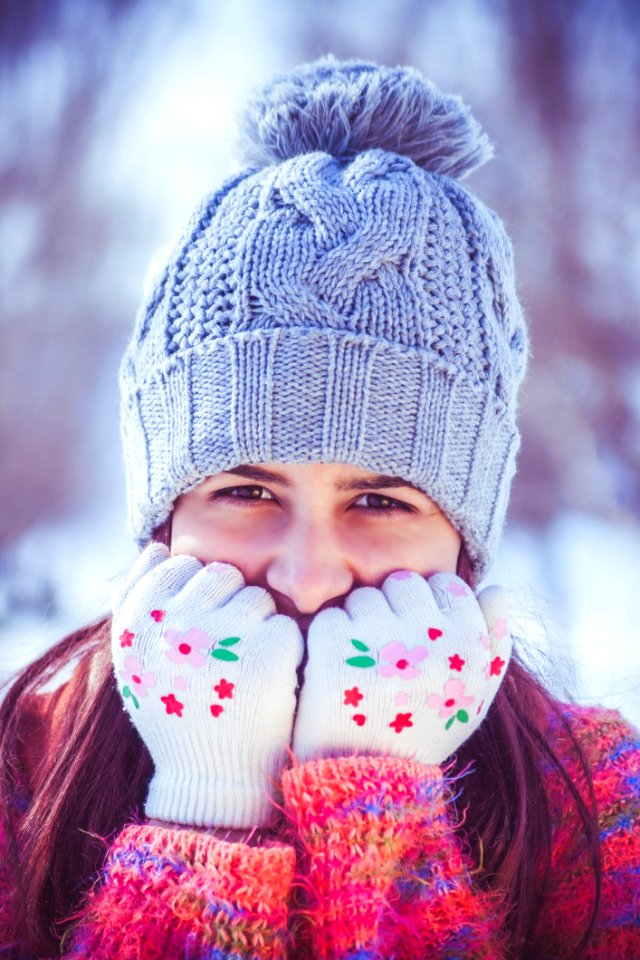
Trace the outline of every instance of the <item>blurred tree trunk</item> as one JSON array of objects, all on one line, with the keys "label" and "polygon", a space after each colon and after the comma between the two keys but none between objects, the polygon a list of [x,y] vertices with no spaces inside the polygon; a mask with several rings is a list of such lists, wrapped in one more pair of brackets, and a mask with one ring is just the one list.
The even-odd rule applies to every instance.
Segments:
[{"label": "blurred tree trunk", "polygon": [[108,149],[108,131],[127,108],[127,91],[140,75],[164,20],[150,12],[145,21],[146,0],[58,0],[24,0],[0,6],[0,83],[4,99],[0,132],[0,241],[4,249],[3,306],[0,330],[0,480],[4,506],[0,513],[0,545],[11,542],[40,521],[74,512],[79,496],[95,482],[94,466],[87,454],[86,439],[90,426],[92,393],[117,340],[117,331],[129,326],[132,309],[117,284],[105,292],[102,268],[116,245],[129,237],[136,219],[134,212],[105,206],[99,183],[92,183],[87,171],[98,142]]},{"label": "blurred tree trunk", "polygon": [[[513,514],[529,521],[548,522],[563,508],[582,508],[604,514],[628,509],[640,515],[640,445],[632,440],[638,431],[638,410],[629,379],[639,378],[640,332],[637,276],[640,265],[638,171],[640,100],[640,5],[621,2],[595,3],[590,0],[508,0],[503,8],[511,49],[512,73],[523,123],[536,126],[538,158],[544,168],[538,193],[522,202],[514,214],[526,234],[528,217],[544,222],[536,228],[548,246],[539,252],[545,270],[536,270],[535,263],[523,264],[526,304],[531,317],[535,361],[525,395],[524,416],[525,438]],[[635,229],[624,226],[631,214]]]}]

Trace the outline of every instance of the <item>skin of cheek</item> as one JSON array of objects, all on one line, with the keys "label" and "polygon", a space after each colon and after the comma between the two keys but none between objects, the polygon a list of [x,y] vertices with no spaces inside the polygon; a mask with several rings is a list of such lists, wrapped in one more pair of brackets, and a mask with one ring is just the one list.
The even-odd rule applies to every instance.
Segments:
[{"label": "skin of cheek", "polygon": [[358,546],[357,554],[361,559],[358,568],[363,575],[361,581],[365,585],[380,586],[388,574],[399,569],[410,569],[426,577],[440,571],[455,573],[461,540],[454,528],[442,514],[411,517],[397,525],[390,523],[385,530],[385,523],[381,522],[377,528],[374,524],[363,524],[364,529],[355,533]]},{"label": "skin of cheek", "polygon": [[172,555],[183,554],[194,556],[203,563],[217,561],[231,564],[239,569],[248,583],[255,583],[259,566],[259,559],[262,552],[257,532],[249,523],[241,519],[212,522],[198,517],[196,510],[188,509],[174,517],[172,533],[171,550]]}]

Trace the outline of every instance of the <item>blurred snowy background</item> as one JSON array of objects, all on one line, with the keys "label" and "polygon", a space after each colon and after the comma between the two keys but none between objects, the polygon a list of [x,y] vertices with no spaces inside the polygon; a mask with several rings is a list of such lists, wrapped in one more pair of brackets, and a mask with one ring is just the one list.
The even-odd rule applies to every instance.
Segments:
[{"label": "blurred snowy background", "polygon": [[531,325],[534,356],[522,403],[523,446],[503,550],[491,578],[511,586],[527,648],[541,650],[553,685],[577,687],[582,702],[604,701],[640,723],[640,9],[635,0],[252,0],[9,0],[0,6],[0,486],[0,676],[26,662],[48,643],[106,611],[114,582],[136,554],[127,534],[118,430],[117,365],[133,320],[146,263],[203,194],[227,175],[233,162],[234,117],[251,87],[274,73],[325,53],[416,65],[446,91],[462,93],[497,145],[497,158],[468,182],[504,218],[515,243],[522,297]]}]

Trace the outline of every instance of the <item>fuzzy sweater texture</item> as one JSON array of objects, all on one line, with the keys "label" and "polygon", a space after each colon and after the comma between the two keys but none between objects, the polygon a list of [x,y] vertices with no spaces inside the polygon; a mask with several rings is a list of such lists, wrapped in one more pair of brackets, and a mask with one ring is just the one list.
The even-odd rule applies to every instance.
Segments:
[{"label": "fuzzy sweater texture", "polygon": [[[255,846],[226,842],[194,831],[139,824],[127,824],[112,844],[98,882],[90,889],[73,932],[65,941],[65,956],[80,958],[220,960],[275,960],[279,958],[348,958],[352,960],[507,960],[500,897],[481,890],[458,827],[452,789],[440,768],[392,758],[362,756],[311,762],[288,769],[283,778],[284,804],[295,835],[292,842]],[[584,960],[638,960],[640,956],[640,743],[638,733],[615,712],[572,706],[566,711],[592,768],[599,818],[604,878],[595,936]],[[548,779],[554,820],[552,872],[536,935],[535,960],[559,960],[572,955],[593,901],[593,878],[574,806],[556,774],[549,770]],[[6,869],[0,880],[0,956],[25,958],[3,934],[11,882]],[[565,734],[560,727],[552,734],[555,749],[581,783]]]}]

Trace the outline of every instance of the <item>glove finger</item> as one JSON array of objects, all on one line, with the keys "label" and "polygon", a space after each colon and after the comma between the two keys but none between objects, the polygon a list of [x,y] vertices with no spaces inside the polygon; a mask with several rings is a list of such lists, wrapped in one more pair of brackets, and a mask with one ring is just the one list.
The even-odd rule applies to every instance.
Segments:
[{"label": "glove finger", "polygon": [[205,609],[220,606],[228,602],[231,598],[245,587],[245,581],[243,575],[235,566],[225,563],[214,562],[202,567],[187,581],[180,592],[180,603],[184,603],[186,607]]},{"label": "glove finger", "polygon": [[509,627],[509,605],[507,592],[501,587],[496,584],[485,588],[478,595],[477,600],[483,615],[489,635],[490,653],[493,658],[499,656],[508,662],[511,653],[512,639]]},{"label": "glove finger", "polygon": [[112,603],[112,611],[117,614],[129,593],[140,579],[157,566],[170,557],[170,551],[163,543],[151,542],[140,554],[123,580],[118,586],[114,592]]},{"label": "glove finger", "polygon": [[420,574],[410,571],[402,570],[392,573],[387,577],[382,586],[382,591],[393,613],[400,617],[408,615],[412,617],[430,618],[439,611],[429,583]]},{"label": "glove finger", "polygon": [[457,609],[471,598],[476,599],[472,590],[460,577],[448,572],[439,572],[429,578],[428,583],[439,609],[444,612]]},{"label": "glove finger", "polygon": [[264,620],[273,616],[276,612],[276,607],[274,599],[268,591],[261,587],[253,586],[247,586],[233,594],[220,608],[229,620],[237,618],[238,622],[248,620]]},{"label": "glove finger", "polygon": [[202,570],[202,564],[196,558],[185,555],[178,555],[169,558],[158,564],[136,583],[127,598],[127,606],[134,605],[136,614],[145,616],[151,613],[158,623],[161,618],[158,614],[163,612],[168,603],[198,571]]},{"label": "glove finger", "polygon": [[326,654],[328,646],[338,638],[351,638],[353,631],[353,624],[345,611],[339,608],[331,607],[322,611],[311,621],[307,633],[307,644],[310,659],[314,654],[322,655]]},{"label": "glove finger", "polygon": [[356,589],[345,598],[344,609],[351,619],[376,618],[388,618],[390,612],[389,605],[385,596],[380,590],[373,587],[362,587]]},{"label": "glove finger", "polygon": [[[260,658],[261,662],[270,662],[274,671],[277,669],[278,679],[275,689],[279,689],[281,685],[295,687],[297,680],[295,672],[302,660],[304,645],[302,634],[296,622],[289,617],[277,613],[261,624],[255,634],[255,656]],[[286,675],[287,670],[290,675]]]}]

